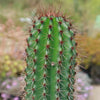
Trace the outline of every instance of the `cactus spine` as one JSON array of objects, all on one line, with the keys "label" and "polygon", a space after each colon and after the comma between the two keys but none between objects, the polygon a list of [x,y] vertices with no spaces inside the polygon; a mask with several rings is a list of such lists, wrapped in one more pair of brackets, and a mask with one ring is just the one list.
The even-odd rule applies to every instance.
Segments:
[{"label": "cactus spine", "polygon": [[26,78],[25,79],[26,83],[25,92],[26,90],[25,100],[73,100],[74,98],[74,94],[73,96],[74,90],[74,86],[75,78],[74,80],[75,72],[76,61],[75,59],[77,54],[76,51],[76,44],[74,38],[74,33],[71,29],[71,24],[64,18],[60,16],[61,17],[50,16],[52,15],[48,16],[43,16],[41,17],[37,20],[33,22],[33,25],[30,30],[30,36],[27,40],[28,46],[26,50],[27,54],[26,63],[27,61],[27,66],[25,70],[26,74]]}]

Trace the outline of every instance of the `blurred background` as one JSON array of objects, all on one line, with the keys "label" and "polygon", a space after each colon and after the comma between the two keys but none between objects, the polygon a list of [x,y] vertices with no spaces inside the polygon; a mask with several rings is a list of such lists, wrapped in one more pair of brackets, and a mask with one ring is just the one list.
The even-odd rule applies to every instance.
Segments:
[{"label": "blurred background", "polygon": [[73,23],[76,30],[78,30],[76,37],[76,41],[78,42],[78,53],[79,51],[78,60],[79,66],[76,83],[77,82],[78,83],[77,90],[77,100],[100,100],[100,48],[100,0],[0,0],[0,100],[21,100],[21,96],[23,95],[23,86],[25,85],[24,80],[24,70],[26,66],[24,61],[26,54],[25,56],[26,39],[28,35],[27,28],[28,26],[31,22],[30,18],[35,16],[36,8],[40,8],[41,10],[41,4],[45,8],[48,6],[54,5],[56,8],[64,13],[67,13],[68,17],[72,18],[72,23]]}]

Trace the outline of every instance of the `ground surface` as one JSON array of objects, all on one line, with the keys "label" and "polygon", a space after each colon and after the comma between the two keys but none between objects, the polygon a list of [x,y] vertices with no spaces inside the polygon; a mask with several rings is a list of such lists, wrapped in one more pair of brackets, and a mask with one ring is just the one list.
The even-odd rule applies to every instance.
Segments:
[{"label": "ground surface", "polygon": [[93,89],[91,90],[89,100],[100,100],[100,85],[96,86],[93,86]]}]

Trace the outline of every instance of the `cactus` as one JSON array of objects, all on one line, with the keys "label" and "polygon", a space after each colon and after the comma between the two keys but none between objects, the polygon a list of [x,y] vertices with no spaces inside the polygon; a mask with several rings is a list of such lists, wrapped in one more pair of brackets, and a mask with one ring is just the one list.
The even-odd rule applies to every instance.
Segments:
[{"label": "cactus", "polygon": [[74,90],[75,77],[76,71],[75,73],[76,59],[77,54],[76,51],[76,47],[77,43],[75,41],[74,37],[75,33],[72,30],[72,25],[65,17],[61,16],[45,15],[47,16],[42,16],[37,19],[37,20],[33,22],[31,27],[30,28],[29,33],[30,31],[30,36],[27,40],[27,45],[28,45],[26,49],[27,58],[26,59],[27,66],[25,70],[26,74],[25,80],[26,82],[25,91],[25,100],[74,100],[74,94],[75,88]]}]

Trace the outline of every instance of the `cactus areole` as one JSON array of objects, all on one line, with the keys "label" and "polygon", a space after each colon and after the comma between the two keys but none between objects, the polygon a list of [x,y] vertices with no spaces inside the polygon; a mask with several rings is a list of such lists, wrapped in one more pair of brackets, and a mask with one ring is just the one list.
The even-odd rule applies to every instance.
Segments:
[{"label": "cactus areole", "polygon": [[73,26],[63,17],[59,16],[55,16],[49,15],[51,16],[45,16],[39,17],[35,22],[34,20],[33,24],[29,30],[30,34],[29,38],[27,40],[27,46],[26,50],[27,56],[26,60],[27,66],[25,70],[26,74],[26,79],[25,77],[26,84],[25,89],[26,93],[25,96],[25,100],[74,100],[74,88],[75,78],[76,54],[77,56],[76,49],[76,43],[74,39],[74,33],[71,28]]}]

